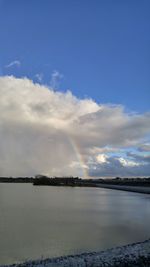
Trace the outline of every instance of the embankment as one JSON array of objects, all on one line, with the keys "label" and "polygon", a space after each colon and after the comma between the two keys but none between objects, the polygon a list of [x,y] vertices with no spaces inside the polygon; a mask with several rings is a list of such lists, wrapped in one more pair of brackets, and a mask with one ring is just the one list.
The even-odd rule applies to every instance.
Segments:
[{"label": "embankment", "polygon": [[128,191],[140,193],[150,194],[150,187],[138,186],[134,186],[120,185],[104,184],[97,184],[97,187],[102,188],[119,190]]}]

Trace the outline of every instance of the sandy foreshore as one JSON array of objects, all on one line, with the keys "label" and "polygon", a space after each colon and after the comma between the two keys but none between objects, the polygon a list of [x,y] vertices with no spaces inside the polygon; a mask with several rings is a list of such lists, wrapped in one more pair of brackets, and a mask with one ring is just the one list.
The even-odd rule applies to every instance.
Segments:
[{"label": "sandy foreshore", "polygon": [[150,187],[138,186],[133,186],[119,185],[103,184],[97,184],[97,187],[102,188],[114,189],[118,190],[127,191],[141,193],[150,194]]},{"label": "sandy foreshore", "polygon": [[7,266],[12,267],[150,267],[150,239],[143,242],[136,243],[124,246],[106,250],[107,251],[85,253],[78,255],[64,256],[56,258],[43,259],[32,261],[28,261],[23,263],[10,265],[5,265],[5,267]]}]

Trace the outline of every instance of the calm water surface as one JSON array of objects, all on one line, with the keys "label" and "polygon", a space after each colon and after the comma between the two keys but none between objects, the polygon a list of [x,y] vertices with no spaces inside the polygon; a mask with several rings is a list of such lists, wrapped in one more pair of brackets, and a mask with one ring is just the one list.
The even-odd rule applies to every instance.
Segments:
[{"label": "calm water surface", "polygon": [[32,186],[31,184],[1,184],[0,185],[0,264],[6,264],[29,259],[36,259],[42,257],[48,257],[79,253],[85,251],[101,250],[106,248],[146,239],[150,237],[150,195],[140,194],[115,190],[92,188],[81,188]]}]

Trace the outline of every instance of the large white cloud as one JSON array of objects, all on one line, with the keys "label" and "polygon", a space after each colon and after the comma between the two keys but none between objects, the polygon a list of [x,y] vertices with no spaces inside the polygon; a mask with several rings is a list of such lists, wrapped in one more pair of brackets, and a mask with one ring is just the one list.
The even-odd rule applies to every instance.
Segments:
[{"label": "large white cloud", "polygon": [[[115,156],[109,157],[106,154],[110,152],[116,152],[130,147],[144,147],[144,139],[150,132],[150,113],[140,114],[129,114],[125,112],[123,107],[118,105],[101,105],[90,99],[78,99],[69,92],[64,93],[54,91],[48,87],[37,84],[26,78],[22,78],[18,79],[12,76],[0,77],[0,176],[19,176],[34,175],[38,173],[45,173],[51,175],[82,175],[88,172],[92,176],[105,176],[124,175],[125,172],[129,173],[129,166],[125,164]],[[147,175],[149,166],[150,165],[146,165],[147,171],[145,172],[142,164],[133,164],[134,172],[135,175]],[[121,173],[121,169],[117,169],[118,164],[123,167]],[[98,162],[97,159],[103,159],[103,163]],[[136,161],[135,157],[132,161]]]}]

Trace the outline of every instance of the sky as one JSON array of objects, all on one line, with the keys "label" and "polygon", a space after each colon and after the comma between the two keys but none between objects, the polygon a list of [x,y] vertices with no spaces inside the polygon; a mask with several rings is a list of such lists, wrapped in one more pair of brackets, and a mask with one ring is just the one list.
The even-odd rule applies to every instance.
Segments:
[{"label": "sky", "polygon": [[0,0],[0,176],[32,176],[40,173],[53,176],[64,175],[78,175],[86,178],[91,177],[95,178],[102,177],[136,177],[150,176],[150,73],[150,0],[82,0],[44,0]]}]

